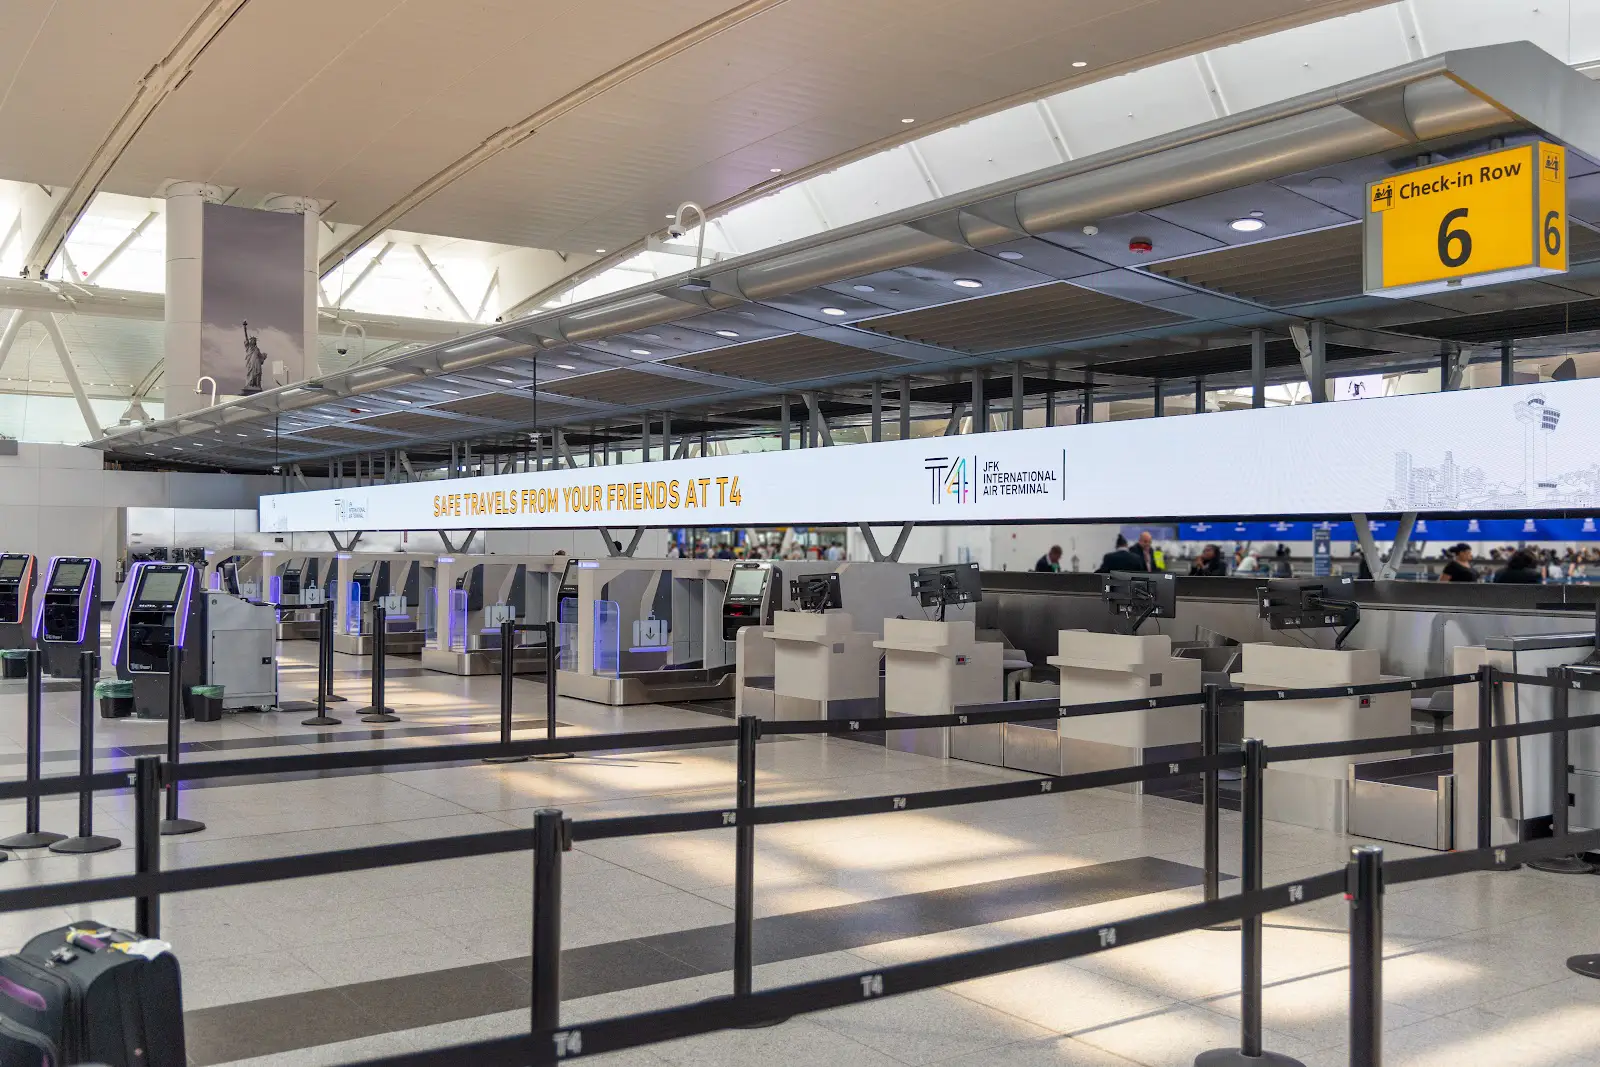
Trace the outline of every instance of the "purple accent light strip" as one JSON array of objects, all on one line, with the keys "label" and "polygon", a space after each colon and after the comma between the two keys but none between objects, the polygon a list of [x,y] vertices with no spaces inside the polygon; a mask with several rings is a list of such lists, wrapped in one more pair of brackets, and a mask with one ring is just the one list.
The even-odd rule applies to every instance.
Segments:
[{"label": "purple accent light strip", "polygon": [[140,561],[135,563],[125,579],[124,586],[127,596],[122,613],[118,620],[117,631],[112,651],[112,666],[118,666],[127,632],[127,623],[137,586],[138,575],[153,561]]},{"label": "purple accent light strip", "polygon": [[[38,641],[42,636],[42,620],[45,597],[41,594],[35,606],[35,617],[33,623],[32,632],[33,640]],[[61,557],[52,556],[47,567],[44,591],[47,593],[54,576],[55,569]]]}]

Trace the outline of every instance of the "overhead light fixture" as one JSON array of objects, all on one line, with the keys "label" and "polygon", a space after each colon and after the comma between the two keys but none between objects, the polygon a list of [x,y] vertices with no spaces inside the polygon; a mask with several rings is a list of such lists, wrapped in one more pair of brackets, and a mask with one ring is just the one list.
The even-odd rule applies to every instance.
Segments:
[{"label": "overhead light fixture", "polygon": [[495,381],[500,384],[512,385],[516,383],[512,379],[504,378],[496,378]]},{"label": "overhead light fixture", "polygon": [[876,291],[873,286],[865,284],[857,284],[852,287],[856,292],[869,293]]},{"label": "overhead light fixture", "polygon": [[1243,233],[1252,233],[1264,229],[1266,225],[1262,219],[1248,216],[1232,220],[1229,225],[1232,230]]},{"label": "overhead light fixture", "polygon": [[911,124],[917,121],[913,118],[908,117],[900,119],[903,124]]},{"label": "overhead light fixture", "polygon": [[243,437],[247,437],[249,435],[242,433],[237,433],[236,431],[236,436],[243,438]]},{"label": "overhead light fixture", "polygon": [[1075,68],[1083,68],[1088,65],[1086,61],[1079,60],[1077,61],[1073,61],[1071,65]]},{"label": "overhead light fixture", "polygon": [[1024,258],[1025,254],[1012,250],[998,252],[998,257],[1010,261],[1016,261]]},{"label": "overhead light fixture", "polygon": [[650,350],[639,348],[630,349],[630,353],[634,355],[643,357],[652,355]]},{"label": "overhead light fixture", "polygon": [[952,283],[958,287],[972,289],[983,287],[983,282],[977,279],[969,278],[958,278]]},{"label": "overhead light fixture", "polygon": [[402,398],[396,398],[396,402],[403,405],[410,405],[413,403],[411,400]]},{"label": "overhead light fixture", "polygon": [[782,168],[774,167],[769,169],[771,173],[777,174],[782,172]]},{"label": "overhead light fixture", "polygon": [[715,331],[716,335],[724,338],[735,339],[741,336],[738,332],[724,329]]},{"label": "overhead light fixture", "polygon": [[664,216],[669,220],[675,220],[677,216],[673,213],[668,213]]},{"label": "overhead light fixture", "polygon": [[455,354],[490,345],[501,343],[501,337],[491,336],[447,348],[443,351],[447,354]]},{"label": "overhead light fixture", "polygon": [[603,248],[594,249],[596,254],[606,254],[607,250]]},{"label": "overhead light fixture", "polygon": [[556,364],[557,368],[566,371],[573,371],[576,369],[574,365],[566,364]]},{"label": "overhead light fixture", "polygon": [[460,395],[460,391],[453,389],[444,389],[441,391],[454,395]]},{"label": "overhead light fixture", "polygon": [[829,306],[821,308],[821,312],[825,315],[836,317],[843,317],[848,313],[843,309]]}]

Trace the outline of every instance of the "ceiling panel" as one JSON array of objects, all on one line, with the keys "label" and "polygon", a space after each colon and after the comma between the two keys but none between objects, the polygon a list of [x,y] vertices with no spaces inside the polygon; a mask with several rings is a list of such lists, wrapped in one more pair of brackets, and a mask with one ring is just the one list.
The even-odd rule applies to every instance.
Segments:
[{"label": "ceiling panel", "polygon": [[664,377],[642,372],[619,369],[564,380],[559,385],[558,402],[561,395],[623,406],[640,405],[714,394],[716,387],[698,382]]},{"label": "ceiling panel", "polygon": [[783,383],[868,372],[906,365],[905,361],[868,350],[797,335],[724,348],[712,352],[686,356],[670,360],[672,364],[706,372],[768,383]]},{"label": "ceiling panel", "polygon": [[1124,331],[1151,328],[1188,321],[1185,317],[1106,296],[1066,283],[1052,284],[874,320],[860,325],[864,328],[902,338],[969,352],[992,352],[1095,337]]},{"label": "ceiling panel", "polygon": [[496,393],[437,405],[438,409],[472,417],[521,424],[570,415],[574,410],[571,406],[547,402],[542,396],[536,401],[532,395],[519,395]]},{"label": "ceiling panel", "polygon": [[1279,308],[1361,295],[1362,291],[1362,226],[1351,225],[1271,241],[1252,243],[1152,265],[1149,272],[1218,292]]}]

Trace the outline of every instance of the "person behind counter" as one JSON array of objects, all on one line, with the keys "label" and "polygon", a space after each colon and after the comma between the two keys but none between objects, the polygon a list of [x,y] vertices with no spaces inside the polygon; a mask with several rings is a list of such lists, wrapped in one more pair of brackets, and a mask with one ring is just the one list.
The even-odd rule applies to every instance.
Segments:
[{"label": "person behind counter", "polygon": [[1495,575],[1494,582],[1498,584],[1541,584],[1544,578],[1538,562],[1530,552],[1524,549],[1519,549],[1511,555],[1505,567]]},{"label": "person behind counter", "polygon": [[1057,572],[1061,571],[1060,562],[1063,550],[1060,545],[1052,545],[1046,553],[1041,556],[1034,566],[1034,572]]},{"label": "person behind counter", "polygon": [[1200,555],[1191,563],[1190,576],[1228,576],[1227,562],[1223,557],[1219,546],[1215,544],[1207,544],[1203,549]]},{"label": "person behind counter", "polygon": [[1128,551],[1135,557],[1137,565],[1129,569],[1137,571],[1156,572],[1164,569],[1161,554],[1154,548],[1152,534],[1148,531],[1143,531],[1134,545],[1130,546]]},{"label": "person behind counter", "polygon": [[1475,582],[1479,580],[1476,572],[1471,566],[1473,555],[1471,547],[1465,543],[1459,543],[1446,550],[1447,561],[1442,569],[1439,580],[1453,582]]}]

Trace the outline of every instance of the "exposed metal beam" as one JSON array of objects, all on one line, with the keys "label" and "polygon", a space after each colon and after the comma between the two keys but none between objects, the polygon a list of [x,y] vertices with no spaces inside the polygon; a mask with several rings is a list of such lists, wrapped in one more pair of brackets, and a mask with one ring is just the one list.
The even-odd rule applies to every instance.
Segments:
[{"label": "exposed metal beam", "polygon": [[362,269],[351,283],[340,292],[334,306],[341,307],[344,303],[368,278],[381,264],[390,251],[395,247],[395,241],[386,242],[369,262]]},{"label": "exposed metal beam", "polygon": [[31,313],[20,309],[12,312],[10,317],[0,335],[0,366],[3,366],[13,347],[23,325],[31,317]]},{"label": "exposed metal beam", "polygon": [[57,315],[52,314],[41,317],[41,321],[57,353],[73,394],[89,432],[91,440],[101,438],[103,430],[95,414],[79,377],[68,348],[60,330]]},{"label": "exposed metal beam", "polygon": [[0,238],[0,256],[4,256],[13,241],[21,234],[21,216],[19,212],[10,225],[3,238]]},{"label": "exposed metal beam", "polygon": [[1251,404],[1253,408],[1265,408],[1266,368],[1266,343],[1264,330],[1254,328],[1251,332]]},{"label": "exposed metal beam", "polygon": [[398,222],[408,212],[483,163],[531,138],[539,129],[659,64],[782,3],[786,0],[747,0],[622,63],[538,110],[517,123],[497,131],[471,151],[440,170],[331,249],[319,262],[319,274],[326,275],[352,254]]},{"label": "exposed metal beam", "polygon": [[97,284],[103,272],[113,265],[132,244],[137,241],[154,221],[160,217],[159,212],[151,211],[106,256],[99,264],[92,269],[84,280],[85,284]]},{"label": "exposed metal beam", "polygon": [[464,321],[476,321],[476,317],[468,313],[464,305],[428,255],[420,243],[413,243],[412,247],[415,253],[459,314],[459,318]]},{"label": "exposed metal beam", "polygon": [[162,102],[186,78],[198,58],[248,0],[211,0],[179,37],[173,48],[140,80],[130,102],[87,161],[70,187],[56,192],[52,198],[52,208],[25,259],[25,269],[31,277],[39,277],[55,257],[103,181],[138,132]]}]

